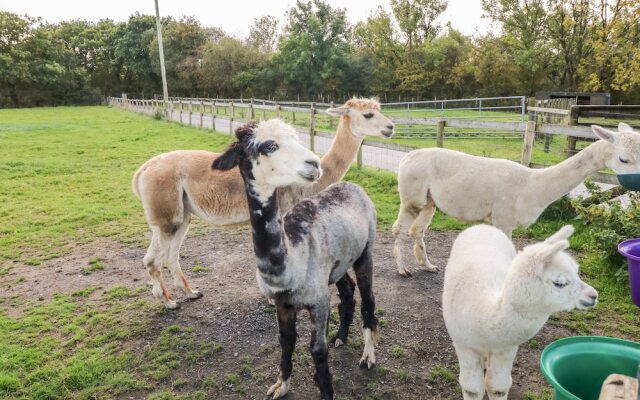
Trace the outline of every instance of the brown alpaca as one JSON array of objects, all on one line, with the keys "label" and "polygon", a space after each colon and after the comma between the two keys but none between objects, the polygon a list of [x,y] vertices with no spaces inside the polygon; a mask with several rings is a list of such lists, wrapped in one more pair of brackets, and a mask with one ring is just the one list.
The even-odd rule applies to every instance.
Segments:
[{"label": "brown alpaca", "polygon": [[[205,151],[179,150],[158,155],[144,163],[134,174],[132,182],[133,193],[142,201],[146,218],[152,232],[151,242],[143,261],[151,280],[153,296],[163,300],[166,307],[172,309],[179,306],[171,298],[162,277],[161,266],[167,265],[177,286],[191,299],[198,299],[203,294],[191,288],[179,264],[179,251],[188,230],[190,219],[193,214],[215,225],[227,225],[247,221],[249,217],[244,184],[237,167],[227,171],[212,170],[212,162],[221,154]],[[341,117],[334,140],[328,152],[321,158],[322,178],[310,187],[291,187],[277,190],[281,215],[302,199],[320,191],[343,178],[354,159],[365,135],[390,137],[393,132],[393,122],[380,113],[380,105],[376,100],[355,98],[346,102],[343,106],[326,110],[331,115]]]}]

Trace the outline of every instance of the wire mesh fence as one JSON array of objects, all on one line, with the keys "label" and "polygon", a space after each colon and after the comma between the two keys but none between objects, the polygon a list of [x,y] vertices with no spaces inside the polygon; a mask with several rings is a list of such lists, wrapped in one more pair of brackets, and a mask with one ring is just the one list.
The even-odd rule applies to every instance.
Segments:
[{"label": "wire mesh fence", "polygon": [[[390,139],[373,137],[366,137],[357,160],[363,164],[396,172],[400,161],[406,153],[416,148],[441,147],[481,156],[508,159],[537,167],[555,165],[593,142],[595,137],[587,126],[570,126],[573,105],[561,103],[536,104],[548,107],[530,107],[527,115],[527,99],[521,96],[508,97],[386,103],[382,104],[382,112],[395,122],[394,137]],[[263,120],[278,117],[295,126],[299,134],[301,142],[319,154],[323,154],[329,149],[339,121],[325,112],[334,103],[290,102],[255,99],[203,99],[172,98],[168,103],[158,100],[144,100],[111,98],[110,103],[130,110],[163,117],[169,120],[232,134],[236,127],[249,120]],[[527,155],[526,129],[532,129],[531,152]],[[565,124],[550,123],[549,121],[560,122]]]}]

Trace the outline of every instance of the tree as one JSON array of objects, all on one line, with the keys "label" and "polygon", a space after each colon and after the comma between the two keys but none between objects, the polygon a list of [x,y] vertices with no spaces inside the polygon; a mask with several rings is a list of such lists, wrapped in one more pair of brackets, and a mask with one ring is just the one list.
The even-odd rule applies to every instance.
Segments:
[{"label": "tree", "polygon": [[404,50],[397,37],[397,33],[393,26],[393,22],[390,15],[383,9],[379,7],[375,14],[371,15],[366,22],[361,22],[356,25],[354,31],[354,40],[356,49],[367,61],[370,65],[369,69],[371,74],[368,85],[373,92],[381,93],[394,91],[398,85],[396,70],[401,62],[402,56]]},{"label": "tree", "polygon": [[278,66],[286,88],[290,95],[301,94],[306,96],[313,97],[321,93],[330,93],[337,94],[344,75],[349,50],[348,41],[348,28],[344,9],[332,9],[328,4],[320,0],[305,2],[298,0],[295,6],[288,13],[288,21],[284,34],[281,38],[278,51],[274,56],[274,64]]},{"label": "tree", "polygon": [[552,69],[552,78],[556,87],[566,90],[578,90],[578,66],[589,52],[588,40],[592,31],[592,15],[590,0],[549,0],[550,12],[546,22],[547,28],[547,34],[551,41],[553,48],[557,50],[558,55],[556,64]]},{"label": "tree", "polygon": [[[199,71],[201,60],[201,49],[207,40],[207,31],[201,27],[198,21],[193,17],[183,17],[179,22],[169,18],[165,19],[163,26],[163,42],[168,86],[171,93],[178,96],[191,96],[198,91]],[[154,36],[149,45],[149,54],[154,73],[159,76],[160,72],[159,51],[158,47],[157,36]]]},{"label": "tree", "polygon": [[520,79],[524,85],[527,94],[531,94],[547,85],[550,62],[553,58],[549,50],[546,28],[547,13],[542,0],[482,0],[483,8],[490,18],[501,23],[505,40],[514,56],[514,60],[520,68]]},{"label": "tree", "polygon": [[153,68],[150,57],[150,45],[156,35],[156,28],[155,17],[137,13],[129,17],[127,24],[119,24],[116,32],[115,49],[115,54],[117,61],[122,67],[121,73],[123,90],[135,96],[150,97],[161,90],[161,81],[160,77]]},{"label": "tree", "polygon": [[249,45],[264,53],[271,54],[274,50],[278,36],[277,29],[278,25],[278,21],[275,17],[267,15],[260,18],[254,19],[254,22],[250,29],[249,35],[247,41]]},{"label": "tree", "polygon": [[410,49],[426,40],[431,40],[437,35],[440,28],[435,22],[435,19],[446,10],[447,4],[447,0],[391,0],[391,8],[401,30],[407,38],[407,45]]},{"label": "tree", "polygon": [[210,42],[204,45],[202,53],[202,64],[199,76],[199,84],[202,91],[210,96],[232,97],[242,94],[252,96],[262,92],[258,91],[263,84],[262,75],[267,63],[266,55],[234,38],[225,37],[218,43]]}]

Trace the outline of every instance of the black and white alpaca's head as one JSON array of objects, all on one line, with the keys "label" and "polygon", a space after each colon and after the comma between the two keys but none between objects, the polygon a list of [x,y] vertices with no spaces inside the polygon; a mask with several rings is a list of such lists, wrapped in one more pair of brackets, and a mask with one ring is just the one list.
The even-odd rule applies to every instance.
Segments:
[{"label": "black and white alpaca's head", "polygon": [[279,119],[273,119],[257,123],[249,123],[236,130],[237,141],[230,146],[225,152],[213,162],[212,168],[225,171],[238,165],[245,180],[250,182],[252,186],[269,190],[294,184],[308,185],[316,181],[321,176],[320,161],[319,157],[301,145],[293,127]]}]

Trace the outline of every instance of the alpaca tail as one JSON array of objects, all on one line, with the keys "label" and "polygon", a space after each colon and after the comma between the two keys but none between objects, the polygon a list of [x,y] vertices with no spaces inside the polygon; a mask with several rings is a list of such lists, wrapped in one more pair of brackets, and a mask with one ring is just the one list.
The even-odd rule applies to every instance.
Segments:
[{"label": "alpaca tail", "polygon": [[145,169],[146,165],[146,163],[139,167],[138,169],[134,174],[132,178],[132,191],[136,197],[141,201],[141,197],[139,187],[139,182],[140,176]]}]

